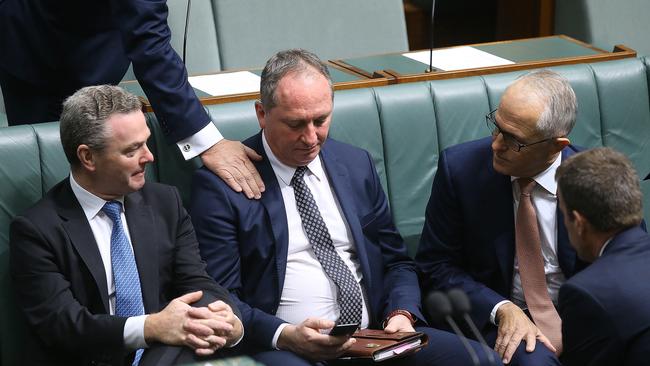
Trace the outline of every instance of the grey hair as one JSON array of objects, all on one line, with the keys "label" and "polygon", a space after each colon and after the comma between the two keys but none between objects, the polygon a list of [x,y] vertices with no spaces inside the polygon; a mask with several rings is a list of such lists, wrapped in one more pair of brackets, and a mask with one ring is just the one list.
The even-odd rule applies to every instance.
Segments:
[{"label": "grey hair", "polygon": [[577,101],[574,91],[566,78],[553,71],[544,69],[531,72],[524,75],[518,78],[518,82],[522,82],[527,86],[529,91],[537,96],[546,105],[537,122],[536,128],[541,135],[547,137],[563,137],[568,135],[572,130],[575,124],[577,112]]},{"label": "grey hair", "polygon": [[281,51],[277,53],[268,60],[261,74],[260,92],[262,105],[265,109],[269,110],[276,106],[275,93],[278,84],[283,77],[290,73],[299,72],[317,72],[326,78],[332,91],[333,98],[332,80],[327,66],[314,54],[303,49],[291,49],[289,50]]},{"label": "grey hair", "polygon": [[107,85],[83,87],[63,102],[63,107],[60,119],[60,137],[64,152],[70,164],[74,168],[79,166],[80,162],[77,156],[77,148],[83,144],[96,151],[101,151],[105,149],[109,135],[105,122],[108,118],[115,114],[125,114],[141,110],[142,105],[138,97],[116,86]]},{"label": "grey hair", "polygon": [[610,148],[598,148],[579,153],[565,160],[556,171],[556,176],[561,197],[569,214],[573,211],[581,213],[597,231],[606,232],[614,230],[619,230],[639,225],[643,217],[642,206],[642,197],[639,178],[629,159],[625,155]]}]

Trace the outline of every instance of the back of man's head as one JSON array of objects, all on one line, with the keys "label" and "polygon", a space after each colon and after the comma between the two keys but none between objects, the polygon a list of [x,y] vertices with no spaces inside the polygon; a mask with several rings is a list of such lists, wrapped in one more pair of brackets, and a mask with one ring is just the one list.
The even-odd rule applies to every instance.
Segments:
[{"label": "back of man's head", "polygon": [[530,72],[518,78],[515,83],[540,101],[545,107],[537,122],[537,129],[541,135],[549,138],[554,137],[563,137],[568,136],[575,124],[577,111],[577,103],[576,96],[571,86],[566,78],[553,71],[544,69]]},{"label": "back of man's head", "polygon": [[278,84],[283,77],[290,73],[307,72],[312,72],[319,73],[327,79],[331,88],[332,84],[331,77],[327,66],[314,54],[308,51],[301,49],[292,49],[281,51],[277,53],[268,60],[262,72],[260,88],[261,100],[262,105],[267,111],[271,109],[276,105],[275,92]]},{"label": "back of man's head", "polygon": [[78,167],[80,162],[77,156],[77,148],[83,144],[96,151],[102,151],[107,145],[107,130],[104,125],[108,118],[115,114],[126,114],[141,110],[142,106],[137,96],[125,91],[120,87],[109,85],[83,87],[65,100],[60,120],[60,139],[67,158],[72,167]]},{"label": "back of man's head", "polygon": [[556,172],[556,177],[562,201],[569,215],[575,210],[586,218],[596,231],[603,232],[619,231],[640,224],[643,216],[642,207],[642,196],[639,179],[629,159],[622,154],[610,148],[598,148],[576,154],[563,162]]}]

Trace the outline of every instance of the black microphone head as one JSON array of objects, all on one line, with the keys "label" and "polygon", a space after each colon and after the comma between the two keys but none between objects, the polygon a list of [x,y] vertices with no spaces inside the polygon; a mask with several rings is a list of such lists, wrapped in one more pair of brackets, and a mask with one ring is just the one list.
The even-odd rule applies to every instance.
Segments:
[{"label": "black microphone head", "polygon": [[440,323],[444,322],[446,317],[452,315],[452,308],[451,304],[449,300],[445,294],[439,291],[432,292],[426,297],[425,304],[427,312],[430,318],[436,322]]},{"label": "black microphone head", "polygon": [[456,288],[457,289],[452,289],[448,291],[448,297],[451,304],[454,310],[454,314],[463,315],[469,313],[471,310],[471,305],[470,301],[468,297],[463,290]]}]

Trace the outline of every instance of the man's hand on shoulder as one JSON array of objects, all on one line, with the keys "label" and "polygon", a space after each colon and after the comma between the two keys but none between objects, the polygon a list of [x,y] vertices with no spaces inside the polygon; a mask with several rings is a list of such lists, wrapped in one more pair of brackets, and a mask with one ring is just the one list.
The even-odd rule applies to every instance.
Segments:
[{"label": "man's hand on shoulder", "polygon": [[498,334],[495,345],[495,351],[499,354],[502,359],[504,364],[509,363],[514,353],[522,340],[526,343],[526,352],[533,352],[535,348],[536,342],[538,340],[555,353],[555,349],[546,336],[545,337],[536,326],[518,306],[510,302],[500,305],[497,311],[496,316],[498,323]]},{"label": "man's hand on shoulder", "polygon": [[282,331],[278,339],[277,344],[278,348],[291,351],[308,359],[318,361],[338,358],[340,356],[356,342],[356,340],[347,336],[330,336],[326,334],[322,334],[319,330],[329,329],[335,326],[333,321],[322,319],[315,319],[309,318],[297,325],[288,325]]},{"label": "man's hand on shoulder", "polygon": [[254,198],[258,200],[265,189],[264,184],[259,174],[251,160],[259,161],[263,158],[253,150],[238,141],[234,141],[223,139],[200,155],[204,165],[210,170],[220,177],[234,190],[238,192],[243,191],[246,196],[250,199]]}]

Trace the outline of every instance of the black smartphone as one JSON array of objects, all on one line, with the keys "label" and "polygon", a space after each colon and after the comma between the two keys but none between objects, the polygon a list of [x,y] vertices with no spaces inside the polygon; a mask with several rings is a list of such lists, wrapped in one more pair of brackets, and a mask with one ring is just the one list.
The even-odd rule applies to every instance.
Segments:
[{"label": "black smartphone", "polygon": [[349,336],[353,334],[359,327],[360,323],[352,323],[350,324],[337,324],[330,330],[329,335],[332,336]]}]

